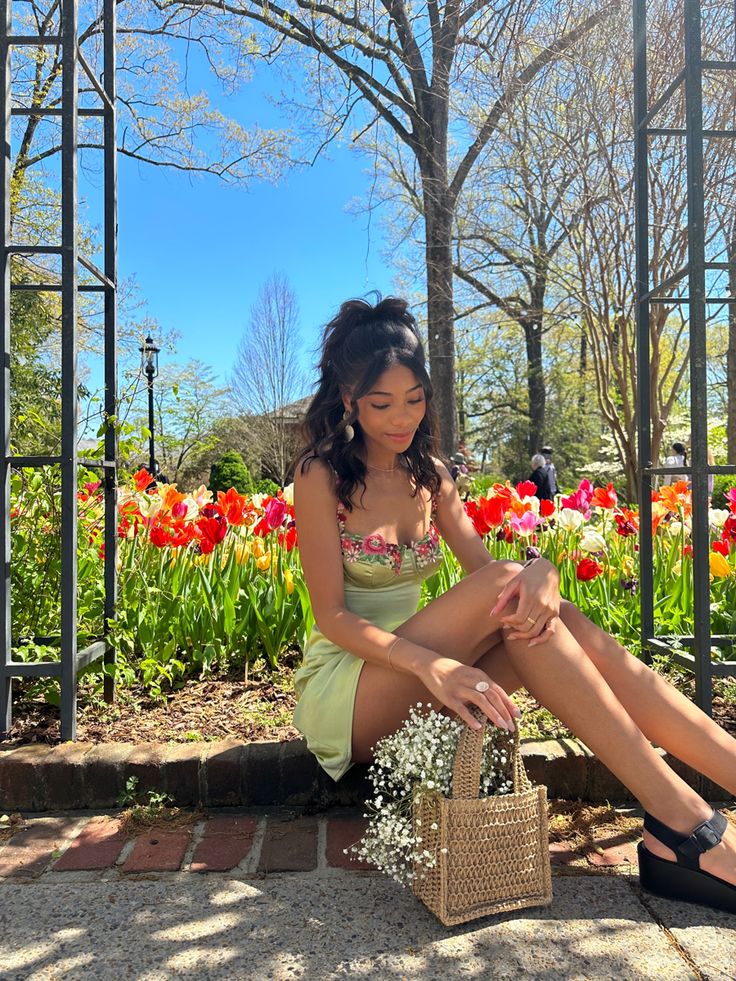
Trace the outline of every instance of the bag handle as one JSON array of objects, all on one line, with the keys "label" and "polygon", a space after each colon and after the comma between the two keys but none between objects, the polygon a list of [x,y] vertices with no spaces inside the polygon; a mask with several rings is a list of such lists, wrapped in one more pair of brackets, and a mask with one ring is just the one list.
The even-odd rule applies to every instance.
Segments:
[{"label": "bag handle", "polygon": [[[480,776],[484,735],[488,717],[476,706],[470,705],[471,714],[482,724],[480,729],[473,729],[466,725],[461,733],[455,755],[452,786],[452,799],[478,799],[480,790]],[[529,788],[530,783],[521,758],[518,723],[511,737],[513,792],[518,793]]]}]

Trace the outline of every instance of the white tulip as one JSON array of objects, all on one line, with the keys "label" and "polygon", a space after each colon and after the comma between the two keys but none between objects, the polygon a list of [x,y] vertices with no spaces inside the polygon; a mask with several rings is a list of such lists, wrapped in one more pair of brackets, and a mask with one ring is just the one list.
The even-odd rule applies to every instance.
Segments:
[{"label": "white tulip", "polygon": [[585,552],[594,553],[605,551],[606,547],[606,542],[603,536],[598,532],[592,529],[587,529],[580,542],[580,549]]},{"label": "white tulip", "polygon": [[289,505],[293,505],[294,501],[294,486],[293,482],[283,488],[283,500]]},{"label": "white tulip", "polygon": [[569,532],[576,531],[583,524],[585,520],[584,516],[581,512],[571,508],[562,508],[557,517],[557,521],[561,529]]},{"label": "white tulip", "polygon": [[724,525],[730,513],[730,511],[726,509],[709,509],[709,522],[712,527],[720,530]]}]

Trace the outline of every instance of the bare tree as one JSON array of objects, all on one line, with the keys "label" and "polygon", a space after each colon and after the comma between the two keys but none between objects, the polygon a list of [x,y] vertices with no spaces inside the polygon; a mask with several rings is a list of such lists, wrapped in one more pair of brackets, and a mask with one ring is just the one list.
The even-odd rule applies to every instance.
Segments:
[{"label": "bare tree", "polygon": [[[637,466],[638,386],[634,314],[635,278],[633,184],[633,134],[630,43],[623,43],[622,25],[612,19],[577,59],[574,103],[583,123],[580,139],[559,148],[576,165],[576,178],[563,202],[562,214],[575,218],[569,222],[568,248],[560,254],[555,277],[579,305],[595,375],[599,407],[615,441],[630,496],[637,494]],[[671,283],[660,295],[676,297],[682,287],[678,275],[687,261],[687,241],[684,140],[660,136],[650,147],[650,277],[652,285]],[[650,380],[653,458],[657,459],[668,418],[685,392],[688,379],[687,307],[673,303],[652,305],[650,328]],[[722,214],[736,203],[732,156],[726,140],[713,140],[706,146],[704,184],[707,247],[712,256],[724,249]],[[653,92],[662,92],[671,78],[673,51],[682,51],[682,7],[674,0],[660,0],[649,41],[649,71]],[[721,23],[714,21],[707,41],[714,47],[703,56],[724,61],[732,36],[732,4],[720,2]],[[719,92],[706,101],[709,123],[715,128],[727,128],[731,122],[733,99]],[[681,127],[684,122],[684,101],[679,98],[657,122],[658,127]]]},{"label": "bare tree", "polygon": [[305,395],[308,386],[306,374],[299,362],[300,345],[299,312],[297,298],[286,277],[275,273],[262,286],[250,312],[250,322],[239,343],[231,380],[231,386],[236,405],[246,415],[264,469],[279,483],[285,484],[297,442],[297,426],[288,411],[288,406]]},{"label": "bare tree", "polygon": [[527,368],[527,451],[533,455],[546,442],[546,388],[544,354],[544,336],[555,323],[559,313],[570,313],[566,296],[550,296],[551,275],[559,249],[566,243],[570,230],[560,219],[561,204],[575,178],[571,163],[556,152],[559,137],[575,142],[580,123],[565,110],[561,97],[558,72],[552,66],[546,78],[540,75],[535,86],[511,108],[493,144],[483,158],[477,178],[462,197],[457,213],[455,273],[466,289],[458,290],[458,299],[473,310],[496,309],[522,330]]},{"label": "bare tree", "polygon": [[[254,23],[269,59],[306,52],[311,86],[308,99],[297,100],[301,126],[308,118],[316,119],[322,145],[338,136],[352,121],[354,142],[370,141],[377,128],[397,139],[407,149],[419,171],[425,239],[429,359],[441,423],[442,448],[449,453],[456,448],[452,232],[457,199],[504,114],[539,71],[619,8],[621,0],[608,0],[591,12],[546,0],[427,0],[411,6],[403,0],[316,2],[312,0],[246,0],[238,5],[222,0],[176,1],[167,10],[221,11],[227,24],[246,19]],[[478,125],[457,115],[455,95],[460,87],[472,85],[476,67],[492,64],[498,86]],[[540,18],[542,7],[549,16]]]}]

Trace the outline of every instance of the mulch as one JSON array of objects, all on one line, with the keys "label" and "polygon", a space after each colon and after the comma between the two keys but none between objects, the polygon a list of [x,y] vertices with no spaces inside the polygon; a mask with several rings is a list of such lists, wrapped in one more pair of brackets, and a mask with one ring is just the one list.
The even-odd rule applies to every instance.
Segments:
[{"label": "mulch", "polygon": [[[289,741],[301,737],[291,722],[296,702],[293,680],[299,657],[294,654],[286,657],[278,672],[273,674],[263,669],[245,679],[241,670],[217,677],[189,681],[159,700],[154,699],[141,687],[118,692],[114,703],[108,706],[86,680],[81,681],[78,702],[77,740],[84,743],[202,742],[233,738],[247,742],[261,740]],[[60,742],[59,709],[40,698],[28,699],[22,682],[15,686],[13,714],[14,723],[4,747],[29,743],[56,744]],[[570,736],[570,732],[526,693],[520,691],[514,697],[522,712],[522,737],[555,738]],[[736,737],[736,683],[714,696],[713,716],[726,731]],[[694,698],[694,689],[689,679],[679,679],[678,685]]]}]

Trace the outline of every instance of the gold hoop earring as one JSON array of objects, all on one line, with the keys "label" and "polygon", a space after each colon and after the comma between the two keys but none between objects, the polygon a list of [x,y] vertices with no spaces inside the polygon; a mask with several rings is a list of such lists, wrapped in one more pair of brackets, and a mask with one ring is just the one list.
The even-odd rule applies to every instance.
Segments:
[{"label": "gold hoop earring", "polygon": [[355,433],[354,428],[349,421],[351,414],[350,410],[346,409],[342,418],[342,422],[344,423],[343,434],[345,441],[349,442],[353,440]]}]

